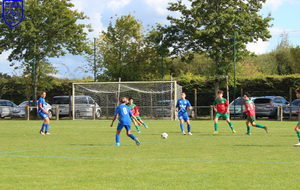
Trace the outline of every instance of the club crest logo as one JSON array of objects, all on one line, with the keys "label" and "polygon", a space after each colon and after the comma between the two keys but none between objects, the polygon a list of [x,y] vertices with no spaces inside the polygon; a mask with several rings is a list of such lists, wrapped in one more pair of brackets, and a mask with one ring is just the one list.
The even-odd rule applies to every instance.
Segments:
[{"label": "club crest logo", "polygon": [[10,27],[14,27],[16,26],[22,21],[23,17],[23,0],[3,0],[3,5],[2,3],[3,11],[3,18],[6,24],[10,26]]}]

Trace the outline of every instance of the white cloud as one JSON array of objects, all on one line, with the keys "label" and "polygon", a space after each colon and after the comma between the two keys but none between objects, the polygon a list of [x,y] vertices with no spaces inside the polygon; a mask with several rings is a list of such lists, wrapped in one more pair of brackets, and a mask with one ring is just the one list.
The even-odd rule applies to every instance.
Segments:
[{"label": "white cloud", "polygon": [[284,3],[288,3],[292,5],[300,5],[300,4],[299,0],[267,0],[265,4],[265,6],[269,6],[271,7],[271,11],[277,11],[281,5],[286,4]]},{"label": "white cloud", "polygon": [[146,0],[146,3],[152,8],[160,15],[166,15],[168,11],[168,9],[167,11],[168,1],[164,0]]},{"label": "white cloud", "polygon": [[73,5],[74,3],[74,7],[71,9],[76,10],[77,10],[81,12],[82,10],[83,12],[86,7],[87,3],[86,1],[78,0],[72,0],[73,1],[71,1]]},{"label": "white cloud", "polygon": [[132,1],[130,0],[113,0],[108,3],[108,8],[112,9],[113,10],[117,10],[127,5]]},{"label": "white cloud", "polygon": [[262,54],[266,53],[267,50],[270,44],[270,42],[266,41],[268,42],[265,42],[260,39],[255,43],[255,42],[247,44],[247,50],[251,51],[249,52],[254,52],[256,54]]}]

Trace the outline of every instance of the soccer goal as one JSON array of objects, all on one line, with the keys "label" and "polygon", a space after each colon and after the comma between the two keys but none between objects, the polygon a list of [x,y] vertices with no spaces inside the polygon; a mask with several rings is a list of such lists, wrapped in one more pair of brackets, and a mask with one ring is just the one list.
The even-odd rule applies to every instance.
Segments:
[{"label": "soccer goal", "polygon": [[93,118],[102,119],[111,119],[114,114],[115,110],[119,103],[121,97],[133,98],[134,102],[139,109],[140,115],[142,119],[158,119],[177,120],[177,114],[175,114],[175,106],[177,99],[181,98],[182,87],[175,81],[131,81],[129,82],[97,82],[75,83],[72,84],[72,102],[76,102],[72,106],[72,111],[73,119],[89,119]]}]

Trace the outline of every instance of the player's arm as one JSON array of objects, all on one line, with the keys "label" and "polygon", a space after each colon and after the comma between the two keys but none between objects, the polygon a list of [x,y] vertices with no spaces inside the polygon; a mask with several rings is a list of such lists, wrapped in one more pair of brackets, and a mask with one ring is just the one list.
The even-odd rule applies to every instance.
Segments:
[{"label": "player's arm", "polygon": [[245,112],[250,111],[250,107],[248,103],[246,101],[245,105],[245,109],[242,111]]},{"label": "player's arm", "polygon": [[114,115],[112,120],[111,127],[113,126],[114,121],[115,121],[117,116],[115,115]]},{"label": "player's arm", "polygon": [[188,102],[188,107],[191,111],[192,107],[189,101]]},{"label": "player's arm", "polygon": [[225,103],[226,112],[229,113],[229,104],[226,98]]},{"label": "player's arm", "polygon": [[216,113],[217,111],[215,104],[214,106],[213,104],[213,108]]},{"label": "player's arm", "polygon": [[216,103],[216,99],[213,103],[213,108],[215,112],[217,112]]},{"label": "player's arm", "polygon": [[41,111],[42,110],[44,113],[48,114],[48,112],[47,111],[43,109],[43,104],[41,103],[39,103],[39,107]]}]

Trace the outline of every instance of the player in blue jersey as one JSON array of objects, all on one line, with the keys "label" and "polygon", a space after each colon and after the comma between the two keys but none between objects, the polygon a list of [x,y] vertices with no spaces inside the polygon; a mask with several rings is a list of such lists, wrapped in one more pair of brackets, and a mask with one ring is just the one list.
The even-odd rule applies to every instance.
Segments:
[{"label": "player in blue jersey", "polygon": [[119,122],[117,127],[116,136],[116,146],[120,146],[120,133],[124,126],[127,132],[127,136],[129,137],[136,142],[136,143],[139,147],[140,143],[139,140],[134,135],[130,133],[131,127],[131,118],[129,117],[133,117],[136,121],[136,118],[132,113],[129,107],[129,106],[126,105],[128,101],[129,100],[125,97],[122,97],[120,101],[121,104],[117,107],[112,121],[111,126],[112,128],[114,121],[115,121],[118,114],[119,114]]},{"label": "player in blue jersey", "polygon": [[187,124],[188,134],[191,135],[192,135],[191,131],[191,127],[190,122],[187,111],[187,109],[192,109],[192,107],[189,101],[189,100],[184,99],[186,98],[186,95],[183,91],[181,94],[181,99],[178,100],[176,106],[176,110],[178,113],[178,119],[180,120],[180,124],[181,130],[183,134],[183,135],[187,135],[186,134],[184,130],[184,120]]},{"label": "player in blue jersey", "polygon": [[[50,135],[49,130],[49,125],[50,121],[48,116],[48,112],[45,107],[46,105],[45,99],[46,95],[46,93],[44,90],[41,94],[41,96],[38,100],[38,114],[44,121],[42,127],[40,131],[40,134],[44,135],[46,134]],[[44,131],[44,127],[45,129],[45,134]]]}]

